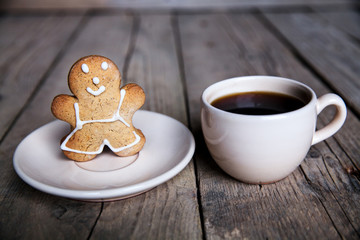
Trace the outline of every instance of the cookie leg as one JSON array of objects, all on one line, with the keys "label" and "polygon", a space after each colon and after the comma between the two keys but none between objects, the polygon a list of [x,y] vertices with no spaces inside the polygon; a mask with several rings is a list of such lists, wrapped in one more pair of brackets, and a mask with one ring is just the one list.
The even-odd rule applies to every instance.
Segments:
[{"label": "cookie leg", "polygon": [[[98,128],[95,124],[85,124],[83,128],[74,133],[68,140],[65,139],[69,137],[69,135],[63,138],[61,143],[64,155],[70,159],[76,161],[82,162],[87,161],[94,159],[97,155],[99,149],[102,144],[103,140],[103,136],[97,136],[95,131],[93,130]],[[83,153],[78,153],[71,151],[74,150],[80,151]],[[65,140],[67,142],[64,144]]]},{"label": "cookie leg", "polygon": [[115,152],[115,154],[121,157],[125,157],[134,155],[138,153],[143,147],[145,143],[145,138],[143,134],[140,130],[137,129],[136,132],[139,137],[140,135],[140,141],[135,145],[131,147],[130,147],[118,152]]},{"label": "cookie leg", "polygon": [[88,161],[93,159],[98,155],[94,154],[84,154],[78,153],[67,151],[63,151],[64,155],[70,159],[76,161],[83,162]]}]

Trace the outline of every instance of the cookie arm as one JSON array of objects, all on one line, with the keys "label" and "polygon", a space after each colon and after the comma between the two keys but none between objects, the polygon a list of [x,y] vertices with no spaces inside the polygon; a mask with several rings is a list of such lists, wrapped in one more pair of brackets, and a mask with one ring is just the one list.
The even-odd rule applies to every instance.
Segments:
[{"label": "cookie arm", "polygon": [[59,95],[54,98],[51,106],[51,110],[54,116],[59,119],[68,122],[74,129],[76,125],[76,120],[74,104],[75,103],[77,102],[76,98],[68,95],[60,94],[62,95]]},{"label": "cookie arm", "polygon": [[126,94],[122,105],[127,107],[129,112],[133,114],[134,113],[144,105],[145,101],[145,95],[144,91],[139,85],[132,83],[130,83],[121,88],[122,90],[123,88],[126,92]]}]

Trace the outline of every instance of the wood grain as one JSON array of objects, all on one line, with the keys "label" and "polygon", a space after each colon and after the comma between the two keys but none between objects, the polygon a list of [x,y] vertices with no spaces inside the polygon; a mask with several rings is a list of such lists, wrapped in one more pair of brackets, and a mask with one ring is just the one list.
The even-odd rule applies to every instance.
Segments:
[{"label": "wood grain", "polygon": [[[77,33],[72,42],[67,46],[64,54],[53,69],[44,83],[39,87],[33,100],[27,107],[17,121],[12,130],[6,137],[0,146],[1,162],[1,197],[0,212],[2,213],[0,239],[14,238],[35,239],[48,239],[51,235],[51,239],[88,238],[90,235],[102,208],[102,203],[87,203],[66,199],[45,194],[32,188],[19,179],[12,167],[12,155],[17,145],[26,135],[40,126],[54,119],[50,111],[50,107],[53,97],[60,93],[68,93],[67,74],[72,64],[79,58],[83,56],[96,53],[108,56],[121,66],[125,57],[129,43],[129,38],[133,21],[131,16],[96,16],[88,19],[77,29]],[[18,228],[20,222],[23,227]]]},{"label": "wood grain", "polygon": [[[253,75],[257,74],[276,75],[296,79],[309,85],[320,95],[329,91],[309,70],[304,67],[288,49],[267,28],[266,22],[262,18],[248,14],[226,15],[213,15],[180,16],[179,22],[183,49],[186,78],[189,96],[191,119],[192,125],[198,133],[197,138],[198,147],[195,156],[195,160],[198,170],[198,177],[206,235],[207,239],[235,238],[325,238],[333,239],[340,238],[359,238],[357,218],[358,207],[354,203],[359,197],[359,181],[355,178],[346,174],[342,165],[343,161],[354,167],[353,162],[359,162],[358,158],[348,159],[342,155],[347,154],[337,146],[337,155],[331,163],[333,167],[331,174],[339,176],[343,179],[351,178],[351,185],[343,184],[339,191],[328,192],[328,188],[336,184],[328,172],[324,172],[309,165],[313,162],[313,148],[301,166],[287,178],[277,183],[263,186],[244,184],[233,179],[219,169],[209,155],[200,134],[199,112],[200,106],[198,100],[203,89],[212,83],[232,76]],[[336,136],[350,137],[352,139],[341,143],[345,145],[352,142],[359,146],[359,140],[353,136],[349,136],[352,127],[360,129],[359,121],[350,112],[349,117],[353,125],[346,125]],[[317,155],[321,159],[326,159],[326,152],[336,151],[328,144],[323,143],[315,146],[320,150]],[[348,190],[346,195],[347,201],[341,194],[345,185]],[[360,152],[355,150],[355,158]],[[320,119],[326,119],[323,115]]]},{"label": "wood grain", "polygon": [[[103,204],[85,203],[60,198],[47,195],[33,189],[21,181],[14,173],[11,166],[11,154],[21,139],[33,129],[53,119],[50,112],[50,105],[53,97],[60,93],[69,93],[66,79],[67,73],[72,63],[82,56],[92,54],[98,54],[106,56],[114,60],[122,70],[128,54],[132,54],[131,43],[133,28],[137,28],[136,21],[132,15],[122,15],[120,16],[90,16],[79,29],[71,44],[67,46],[66,51],[52,71],[44,84],[39,88],[36,96],[26,109],[0,147],[0,152],[5,155],[0,158],[8,163],[2,170],[2,199],[1,212],[8,216],[1,219],[2,233],[4,237],[14,236],[11,231],[20,219],[9,216],[13,215],[21,216],[17,210],[24,211],[25,207],[29,217],[21,219],[22,224],[28,226],[18,231],[15,236],[39,239],[55,236],[59,238],[72,238],[71,236],[99,238],[106,236],[110,238],[118,237],[149,238],[156,236],[160,238],[167,238],[175,234],[182,239],[187,238],[196,239],[201,238],[201,227],[196,195],[195,175],[192,163],[178,176],[164,184],[145,194],[121,201]],[[149,93],[146,108],[166,114],[171,115],[186,124],[186,117],[183,90],[179,77],[176,54],[169,16],[152,17],[146,16],[139,32],[138,43],[128,73],[129,79],[142,85]],[[138,71],[137,65],[145,66],[145,72]],[[153,27],[158,31],[156,35],[147,29]],[[26,124],[29,118],[37,120],[30,124]],[[145,56],[149,61],[142,62]],[[159,92],[166,94],[158,96]],[[162,53],[157,51],[163,48]]]},{"label": "wood grain", "polygon": [[325,23],[316,13],[296,13],[292,14],[266,14],[266,16],[276,27],[281,33],[292,45],[312,68],[320,75],[321,75],[328,84],[341,95],[349,106],[359,115],[360,113],[360,83],[358,79],[360,72],[360,50],[359,45],[332,25]]},{"label": "wood grain", "polygon": [[69,39],[74,30],[79,24],[81,17],[72,16],[62,17],[54,15],[44,16],[11,16],[5,16],[0,18],[0,30],[1,34],[0,49],[1,53],[0,58],[0,136],[1,140],[11,124],[23,107],[26,102],[31,96],[38,85],[43,79],[47,72],[54,62],[56,57]]},{"label": "wood grain", "polygon": [[341,11],[338,10],[334,11],[327,11],[320,9],[322,8],[313,7],[313,9],[317,14],[318,15],[327,21],[333,26],[358,39],[360,39],[360,24],[359,26],[360,18],[360,12],[356,11],[351,8],[347,8]]},{"label": "wood grain", "polygon": [[[96,239],[113,237],[137,239],[201,239],[202,233],[197,198],[194,168],[192,161],[178,176],[157,187],[149,192],[134,198],[122,201],[110,203],[105,203],[103,211],[94,230],[93,238]],[[127,82],[135,82],[144,88],[147,98],[144,108],[153,111],[165,114],[187,124],[184,94],[183,88],[178,67],[175,44],[170,15],[145,15],[139,16],[139,26],[136,35],[133,49],[126,78]]]},{"label": "wood grain", "polygon": [[139,21],[139,27],[134,48],[129,63],[129,67],[125,81],[136,83],[143,87],[147,95],[147,100],[143,109],[160,112],[170,116],[180,121],[185,124],[187,124],[186,108],[185,103],[184,88],[181,81],[175,44],[174,35],[172,28],[170,15],[142,15]]},{"label": "wood grain", "polygon": [[322,6],[335,6],[347,4],[351,4],[352,0],[294,0],[290,1],[286,0],[228,0],[224,1],[208,0],[175,0],[171,1],[155,0],[128,1],[120,0],[107,0],[109,1],[93,0],[88,1],[84,0],[78,1],[65,0],[61,1],[41,0],[33,0],[29,1],[25,0],[13,0],[11,1],[6,1],[2,4],[0,9],[32,10],[45,9],[89,9],[93,8],[106,9],[120,8],[142,10],[157,10],[182,9],[186,10],[203,9],[224,9],[245,8],[261,6],[262,7],[286,7],[307,5]]}]

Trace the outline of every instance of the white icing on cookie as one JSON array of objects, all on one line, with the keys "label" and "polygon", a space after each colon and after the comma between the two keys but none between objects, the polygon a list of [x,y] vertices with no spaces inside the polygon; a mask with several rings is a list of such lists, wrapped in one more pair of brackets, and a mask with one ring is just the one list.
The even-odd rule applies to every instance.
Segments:
[{"label": "white icing on cookie", "polygon": [[81,68],[84,73],[88,73],[89,72],[89,68],[87,64],[85,64],[85,63],[81,65]]},{"label": "white icing on cookie", "polygon": [[86,88],[87,92],[88,92],[93,95],[96,96],[100,95],[102,93],[106,90],[105,86],[100,86],[98,90],[95,91],[93,90],[89,87]]},{"label": "white icing on cookie", "polygon": [[101,67],[103,70],[107,70],[108,68],[108,63],[106,62],[102,62]]},{"label": "white icing on cookie", "polygon": [[131,143],[128,145],[122,147],[116,148],[114,148],[106,138],[100,146],[98,150],[90,152],[77,150],[76,149],[72,149],[66,146],[69,140],[78,130],[82,129],[83,125],[91,123],[99,122],[100,123],[120,121],[129,128],[131,126],[120,116],[119,112],[122,104],[125,97],[126,92],[123,88],[120,92],[120,96],[121,96],[118,107],[116,112],[111,119],[106,119],[92,120],[82,121],[80,118],[80,110],[77,102],[74,104],[76,121],[76,126],[74,130],[67,136],[61,145],[61,149],[65,151],[67,151],[84,154],[98,154],[102,152],[105,145],[109,147],[112,151],[116,153],[136,145],[140,140],[142,138],[138,135],[137,135],[135,131],[131,132],[135,135],[135,140]]},{"label": "white icing on cookie", "polygon": [[100,82],[99,78],[97,77],[95,77],[92,79],[94,84],[99,84]]}]

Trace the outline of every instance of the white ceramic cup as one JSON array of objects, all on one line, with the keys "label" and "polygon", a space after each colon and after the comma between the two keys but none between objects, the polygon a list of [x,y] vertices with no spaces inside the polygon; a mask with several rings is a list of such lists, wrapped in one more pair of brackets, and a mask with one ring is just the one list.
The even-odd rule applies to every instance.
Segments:
[{"label": "white ceramic cup", "polygon": [[[248,76],[234,78],[218,82],[208,87],[202,94],[201,124],[206,144],[212,156],[218,165],[227,173],[240,181],[256,184],[262,184],[274,182],[284,178],[297,168],[305,157],[311,146],[331,136],[341,128],[346,118],[346,107],[343,101],[339,96],[330,93],[318,98],[312,89],[302,83],[286,78],[267,76]],[[210,105],[215,100],[224,96],[236,93],[251,92],[255,91],[282,93],[301,99],[306,105],[296,110],[284,113],[269,115],[246,115],[227,112]],[[322,129],[315,131],[317,115],[328,105],[335,105],[337,110],[333,120]]]}]

